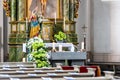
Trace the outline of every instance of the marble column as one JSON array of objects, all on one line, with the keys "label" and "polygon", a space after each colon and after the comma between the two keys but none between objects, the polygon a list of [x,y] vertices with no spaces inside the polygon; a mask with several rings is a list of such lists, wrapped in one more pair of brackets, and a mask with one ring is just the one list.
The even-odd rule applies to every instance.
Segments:
[{"label": "marble column", "polygon": [[69,21],[69,0],[64,0],[63,3],[64,9],[63,16],[64,16],[66,21]]},{"label": "marble column", "polygon": [[69,14],[69,19],[72,21],[74,21],[74,0],[70,0],[69,3],[70,3],[69,8],[70,13]]},{"label": "marble column", "polygon": [[17,19],[17,10],[16,12],[17,8],[17,0],[11,0],[10,3],[11,15],[11,21],[16,21]]},{"label": "marble column", "polygon": [[18,3],[18,10],[17,8],[18,12],[18,21],[24,21],[26,19],[25,14],[26,16],[25,12],[26,8],[25,6],[26,4],[26,0],[19,0]]}]

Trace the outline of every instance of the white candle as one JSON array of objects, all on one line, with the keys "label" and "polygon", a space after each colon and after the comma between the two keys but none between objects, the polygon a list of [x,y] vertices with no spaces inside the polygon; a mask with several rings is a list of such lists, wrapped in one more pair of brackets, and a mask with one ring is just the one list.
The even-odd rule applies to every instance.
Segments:
[{"label": "white candle", "polygon": [[55,48],[55,42],[53,42],[53,51]]},{"label": "white candle", "polygon": [[64,24],[63,22],[65,28],[65,16],[64,18]]},{"label": "white candle", "polygon": [[81,42],[81,49],[84,49],[84,42]]},{"label": "white candle", "polygon": [[26,61],[24,57],[22,60],[22,62],[25,62]]},{"label": "white candle", "polygon": [[56,23],[56,11],[55,13],[55,25]]},{"label": "white candle", "polygon": [[26,31],[28,27],[28,21],[26,16]]},{"label": "white candle", "polygon": [[23,43],[23,52],[27,53],[26,52],[26,43]]},{"label": "white candle", "polygon": [[61,53],[62,49],[62,45],[59,45],[59,50]]}]

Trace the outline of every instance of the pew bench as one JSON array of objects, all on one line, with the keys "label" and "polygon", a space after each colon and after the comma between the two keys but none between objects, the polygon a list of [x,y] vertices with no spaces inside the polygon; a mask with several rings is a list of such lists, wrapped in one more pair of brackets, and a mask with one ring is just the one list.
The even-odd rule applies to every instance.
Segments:
[{"label": "pew bench", "polygon": [[[21,78],[23,79],[17,78],[20,80],[113,80],[111,78],[101,77],[66,77],[58,78],[44,77],[45,78],[41,77],[43,78],[23,78],[25,79]],[[14,79],[14,78],[13,77],[13,79]]]},{"label": "pew bench", "polygon": [[[114,71],[115,73],[115,75],[120,74],[120,63],[118,62],[90,62],[86,64],[89,65],[96,65],[94,66],[98,65],[97,66],[99,65],[101,69],[102,72],[105,71]],[[102,73],[102,74],[103,74],[104,73]]]},{"label": "pew bench", "polygon": [[0,62],[0,69],[7,68],[13,69],[14,67],[14,69],[21,68],[34,68],[35,67],[35,63],[31,62]]}]

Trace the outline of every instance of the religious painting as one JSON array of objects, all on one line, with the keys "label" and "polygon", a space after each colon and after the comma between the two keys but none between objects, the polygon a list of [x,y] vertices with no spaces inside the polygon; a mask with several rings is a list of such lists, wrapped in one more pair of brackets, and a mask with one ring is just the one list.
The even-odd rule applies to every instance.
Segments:
[{"label": "religious painting", "polygon": [[33,13],[38,14],[36,15],[41,15],[45,18],[56,18],[54,17],[59,18],[63,17],[62,16],[62,0],[27,0],[27,15],[29,18],[32,14]]}]

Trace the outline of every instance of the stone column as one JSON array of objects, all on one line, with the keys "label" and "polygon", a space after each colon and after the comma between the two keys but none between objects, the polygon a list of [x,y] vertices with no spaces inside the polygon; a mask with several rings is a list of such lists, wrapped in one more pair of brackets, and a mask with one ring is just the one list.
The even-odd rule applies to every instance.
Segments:
[{"label": "stone column", "polygon": [[110,14],[111,18],[110,16],[111,20],[110,26],[110,30],[111,40],[110,38],[111,45],[110,43],[111,48],[110,46],[111,51],[110,51],[112,55],[110,55],[109,60],[109,61],[113,61],[116,62],[117,60],[117,63],[120,59],[120,35],[119,37],[120,33],[120,1],[110,1],[110,12],[111,10]]},{"label": "stone column", "polygon": [[86,33],[86,50],[89,51],[90,51],[90,41],[91,43],[90,38],[91,33],[90,35],[90,30],[91,24],[90,26],[91,18],[91,11],[90,0],[87,0],[86,3],[86,13],[85,17],[86,15],[85,20]]}]

